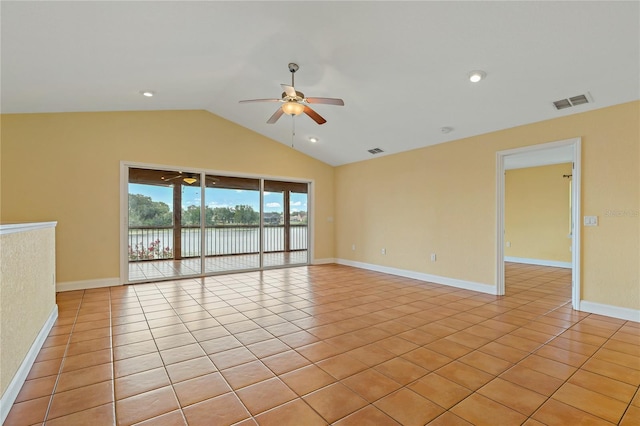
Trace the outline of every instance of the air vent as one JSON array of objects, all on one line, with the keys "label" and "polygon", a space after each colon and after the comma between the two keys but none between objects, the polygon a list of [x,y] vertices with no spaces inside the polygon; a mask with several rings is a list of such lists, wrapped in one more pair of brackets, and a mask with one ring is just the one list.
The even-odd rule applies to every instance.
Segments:
[{"label": "air vent", "polygon": [[563,99],[553,102],[554,106],[558,110],[564,109],[579,105],[585,104],[590,102],[590,98],[586,95],[578,95],[567,99]]},{"label": "air vent", "polygon": [[382,149],[378,148],[372,148],[374,149],[369,149],[368,152],[373,155],[378,154],[384,152]]}]

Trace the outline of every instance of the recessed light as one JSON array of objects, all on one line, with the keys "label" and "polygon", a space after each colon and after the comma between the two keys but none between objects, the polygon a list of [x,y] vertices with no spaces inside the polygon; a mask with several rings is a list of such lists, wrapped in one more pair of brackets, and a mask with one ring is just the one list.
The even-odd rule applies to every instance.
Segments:
[{"label": "recessed light", "polygon": [[447,127],[443,127],[440,129],[441,133],[446,134],[451,132],[452,130],[453,132],[453,128],[451,127],[445,126]]},{"label": "recessed light", "polygon": [[309,137],[309,141],[312,143],[315,143],[319,141],[319,139],[315,137]]},{"label": "recessed light", "polygon": [[152,97],[156,94],[152,91],[143,91],[139,92],[144,96],[147,97]]},{"label": "recessed light", "polygon": [[476,83],[480,81],[486,77],[486,72],[485,72],[481,70],[474,70],[469,73],[469,80],[474,83]]}]

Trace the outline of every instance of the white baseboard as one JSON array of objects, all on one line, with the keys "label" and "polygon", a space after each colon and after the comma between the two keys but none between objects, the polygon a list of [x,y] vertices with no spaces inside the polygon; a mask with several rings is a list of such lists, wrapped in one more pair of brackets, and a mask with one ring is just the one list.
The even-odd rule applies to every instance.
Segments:
[{"label": "white baseboard", "polygon": [[80,281],[62,282],[58,282],[56,285],[56,292],[60,292],[78,290],[107,287],[116,286],[122,285],[119,278],[104,278],[106,279],[84,280]]},{"label": "white baseboard", "polygon": [[518,263],[535,265],[544,266],[567,268],[572,269],[572,263],[570,262],[555,261],[551,260],[535,259],[515,257],[505,256],[504,259],[507,262],[511,262]]},{"label": "white baseboard", "polygon": [[435,275],[422,273],[413,271],[354,261],[343,259],[336,259],[336,263],[343,265],[350,266],[405,277],[438,284],[474,291],[495,295],[497,291],[496,286]]},{"label": "white baseboard", "polygon": [[336,260],[333,258],[326,258],[322,259],[315,259],[310,263],[313,265],[319,265],[336,263]]},{"label": "white baseboard", "polygon": [[14,402],[24,383],[35,360],[58,316],[58,306],[56,304],[41,329],[7,388],[0,399],[0,424],[3,424]]},{"label": "white baseboard", "polygon": [[607,316],[624,320],[640,322],[640,310],[633,309],[597,303],[584,300],[581,300],[578,310],[595,314]]}]

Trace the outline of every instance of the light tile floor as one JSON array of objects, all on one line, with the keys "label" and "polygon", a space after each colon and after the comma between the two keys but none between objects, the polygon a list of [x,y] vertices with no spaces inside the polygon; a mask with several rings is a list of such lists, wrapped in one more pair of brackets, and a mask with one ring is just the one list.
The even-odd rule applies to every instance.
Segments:
[{"label": "light tile floor", "polygon": [[[197,275],[201,274],[201,262],[199,258],[189,258],[180,260],[162,260],[129,262],[129,281],[146,281]],[[218,256],[205,258],[205,274],[215,274],[243,270],[256,269],[260,267],[260,259],[258,254],[250,254],[246,255]],[[303,265],[308,263],[308,251],[303,249],[298,251],[265,253],[263,257],[264,268],[294,265]]]},{"label": "light tile floor", "polygon": [[507,264],[507,295],[502,298],[339,265],[312,266],[63,293],[58,294],[59,316],[4,425],[231,425],[486,425],[640,425],[640,324],[571,310],[569,270],[517,264]]}]

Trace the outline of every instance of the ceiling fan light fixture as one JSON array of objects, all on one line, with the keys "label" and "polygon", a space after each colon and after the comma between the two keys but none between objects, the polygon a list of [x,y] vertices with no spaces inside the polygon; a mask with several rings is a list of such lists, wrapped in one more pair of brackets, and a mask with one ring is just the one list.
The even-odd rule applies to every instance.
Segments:
[{"label": "ceiling fan light fixture", "polygon": [[286,114],[294,116],[300,115],[304,110],[304,105],[301,104],[295,101],[288,101],[284,103],[283,102],[282,109],[285,114]]},{"label": "ceiling fan light fixture", "polygon": [[469,80],[474,83],[476,83],[480,81],[486,77],[486,72],[485,72],[481,70],[474,70],[469,73]]},{"label": "ceiling fan light fixture", "polygon": [[186,177],[182,179],[184,182],[190,185],[198,181],[196,180],[198,179],[191,177]]}]

